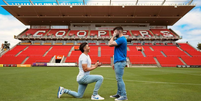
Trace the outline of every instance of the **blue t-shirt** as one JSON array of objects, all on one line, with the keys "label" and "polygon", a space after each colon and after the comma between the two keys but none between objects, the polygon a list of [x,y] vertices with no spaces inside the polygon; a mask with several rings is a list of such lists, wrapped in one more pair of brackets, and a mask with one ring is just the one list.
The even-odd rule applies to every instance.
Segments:
[{"label": "blue t-shirt", "polygon": [[123,36],[118,38],[116,39],[118,40],[115,40],[117,44],[117,46],[115,46],[114,53],[114,63],[119,62],[126,61],[127,53],[127,41],[125,37]]}]

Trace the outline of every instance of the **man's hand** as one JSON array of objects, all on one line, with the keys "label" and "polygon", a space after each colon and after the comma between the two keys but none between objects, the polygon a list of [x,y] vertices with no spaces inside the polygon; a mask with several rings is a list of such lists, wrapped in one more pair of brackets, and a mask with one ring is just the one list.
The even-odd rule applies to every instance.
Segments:
[{"label": "man's hand", "polygon": [[112,37],[108,43],[108,46],[112,47],[117,46],[116,40],[115,42],[114,39],[115,38],[117,34],[118,33],[114,32]]},{"label": "man's hand", "polygon": [[99,66],[101,66],[103,64],[99,62],[98,65]]},{"label": "man's hand", "polygon": [[101,66],[102,64],[103,63],[96,62],[95,65],[95,67]]},{"label": "man's hand", "polygon": [[113,35],[113,37],[116,37],[117,33],[114,32]]},{"label": "man's hand", "polygon": [[114,65],[113,63],[112,68],[114,71]]}]

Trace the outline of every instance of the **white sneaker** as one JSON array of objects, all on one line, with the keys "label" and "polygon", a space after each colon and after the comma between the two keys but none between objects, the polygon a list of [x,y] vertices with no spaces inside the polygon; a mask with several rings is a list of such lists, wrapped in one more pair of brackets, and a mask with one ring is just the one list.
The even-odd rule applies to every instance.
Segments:
[{"label": "white sneaker", "polygon": [[57,96],[59,99],[64,92],[64,87],[62,87],[60,86],[58,90]]},{"label": "white sneaker", "polygon": [[115,101],[123,101],[128,100],[128,98],[123,96],[118,97],[120,98],[115,99]]},{"label": "white sneaker", "polygon": [[91,99],[92,100],[104,100],[104,98],[99,95],[93,96],[92,94]]},{"label": "white sneaker", "polygon": [[121,96],[116,94],[115,95],[111,95],[110,98],[119,98]]}]

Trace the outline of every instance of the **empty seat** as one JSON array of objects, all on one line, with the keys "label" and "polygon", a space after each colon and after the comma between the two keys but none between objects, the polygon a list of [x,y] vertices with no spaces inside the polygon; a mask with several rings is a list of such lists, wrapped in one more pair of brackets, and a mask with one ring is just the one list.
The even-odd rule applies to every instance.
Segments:
[{"label": "empty seat", "polygon": [[80,51],[72,51],[71,55],[70,56],[66,58],[65,62],[74,62],[78,63],[79,56],[83,53]]},{"label": "empty seat", "polygon": [[159,62],[160,63],[162,67],[176,67],[178,65],[184,65],[179,59],[177,56],[173,56],[165,57],[161,56],[159,57],[160,56],[156,57]]},{"label": "empty seat", "polygon": [[56,34],[61,37],[63,37],[67,35],[68,31],[68,29],[51,29],[47,34],[47,36],[52,36],[50,35],[56,36]]},{"label": "empty seat", "polygon": [[32,64],[37,62],[38,63],[42,62],[46,63],[50,62],[50,61],[52,57],[48,57],[38,56],[28,56],[30,57],[26,60],[25,64]]},{"label": "empty seat", "polygon": [[153,50],[153,52],[150,48],[150,46],[143,46],[145,55],[148,57],[152,57],[163,56],[163,55],[160,50]]},{"label": "empty seat", "polygon": [[137,56],[128,56],[130,60],[131,64],[156,64],[156,63],[153,57],[149,57]]},{"label": "empty seat", "polygon": [[109,32],[108,30],[91,30],[90,32],[90,36],[104,37],[110,37]]},{"label": "empty seat", "polygon": [[[138,46],[128,45],[129,51],[127,51],[127,57],[129,57],[131,64],[146,64],[155,65],[156,63],[154,59],[155,56],[158,61],[162,67],[175,67],[178,65],[184,65],[180,59],[179,60],[180,56],[182,60],[188,65],[201,65],[201,52],[200,52],[196,50],[188,44],[184,43],[179,43],[181,49],[174,45],[168,46],[163,45],[163,46],[147,45],[143,45],[139,46],[142,47],[144,51],[138,51],[137,48]],[[31,64],[35,62],[50,62],[50,61],[54,55],[64,55],[66,58],[65,62],[67,63],[71,62],[76,63],[80,62],[78,60],[81,53],[81,51],[72,51],[69,57],[68,54],[74,45],[18,45],[13,48],[0,57],[0,64],[21,64],[27,57],[27,59],[24,64]],[[96,63],[98,59],[101,63],[110,65],[112,61],[111,60],[114,54],[114,47],[110,47],[106,45],[89,45],[90,49],[89,55],[92,61],[92,64]],[[100,52],[100,57],[99,54],[99,50]],[[100,46],[100,51],[99,49]]]},{"label": "empty seat", "polygon": [[132,34],[136,37],[137,37],[141,36],[146,38],[147,37],[152,37],[153,36],[150,32],[149,30],[131,30]]},{"label": "empty seat", "polygon": [[70,30],[69,34],[67,35],[70,36],[78,36],[79,35],[81,37],[87,37],[88,35],[88,30]]},{"label": "empty seat", "polygon": [[182,58],[184,62],[188,65],[201,65],[201,56],[192,56],[194,57],[187,56],[183,56],[180,58]]},{"label": "empty seat", "polygon": [[201,52],[199,51],[198,51],[188,44],[186,43],[179,43],[181,49],[182,49],[188,53],[192,56],[200,56],[201,54]]},{"label": "empty seat", "polygon": [[151,29],[151,30],[155,36],[159,36],[168,37],[176,37],[176,35],[172,33],[169,29]]},{"label": "empty seat", "polygon": [[0,58],[0,64],[21,64],[26,57],[27,56],[16,56],[18,57],[14,56],[3,56],[1,57]]},{"label": "empty seat", "polygon": [[[38,34],[36,35],[40,37],[41,37],[45,35],[49,30],[50,29],[29,29],[21,35],[19,36],[22,37],[28,37],[26,36],[31,37],[36,37],[34,35]],[[38,33],[36,33],[37,31]],[[39,31],[40,31],[41,32],[39,32]]]}]

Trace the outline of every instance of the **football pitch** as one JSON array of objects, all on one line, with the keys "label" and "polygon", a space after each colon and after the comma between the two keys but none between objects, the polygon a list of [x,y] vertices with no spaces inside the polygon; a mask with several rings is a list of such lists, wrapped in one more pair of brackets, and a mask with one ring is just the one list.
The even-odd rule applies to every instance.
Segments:
[{"label": "football pitch", "polygon": [[[68,67],[70,68],[62,67],[33,67],[29,68],[7,67],[0,67],[0,101],[89,101],[91,97],[95,83],[89,84],[84,94],[83,98],[78,99],[64,93],[59,100],[57,96],[58,87],[61,86],[72,90],[77,91],[78,85],[76,81],[76,77],[78,73],[78,67]],[[123,77],[126,87],[128,98],[129,101],[201,101],[201,68],[125,68],[124,77]],[[110,68],[99,67],[90,73],[92,74],[98,74],[103,75],[104,79],[103,83],[99,91],[99,95],[105,98],[105,101],[114,101],[114,99],[108,97],[116,93],[117,87],[114,71]]]}]

